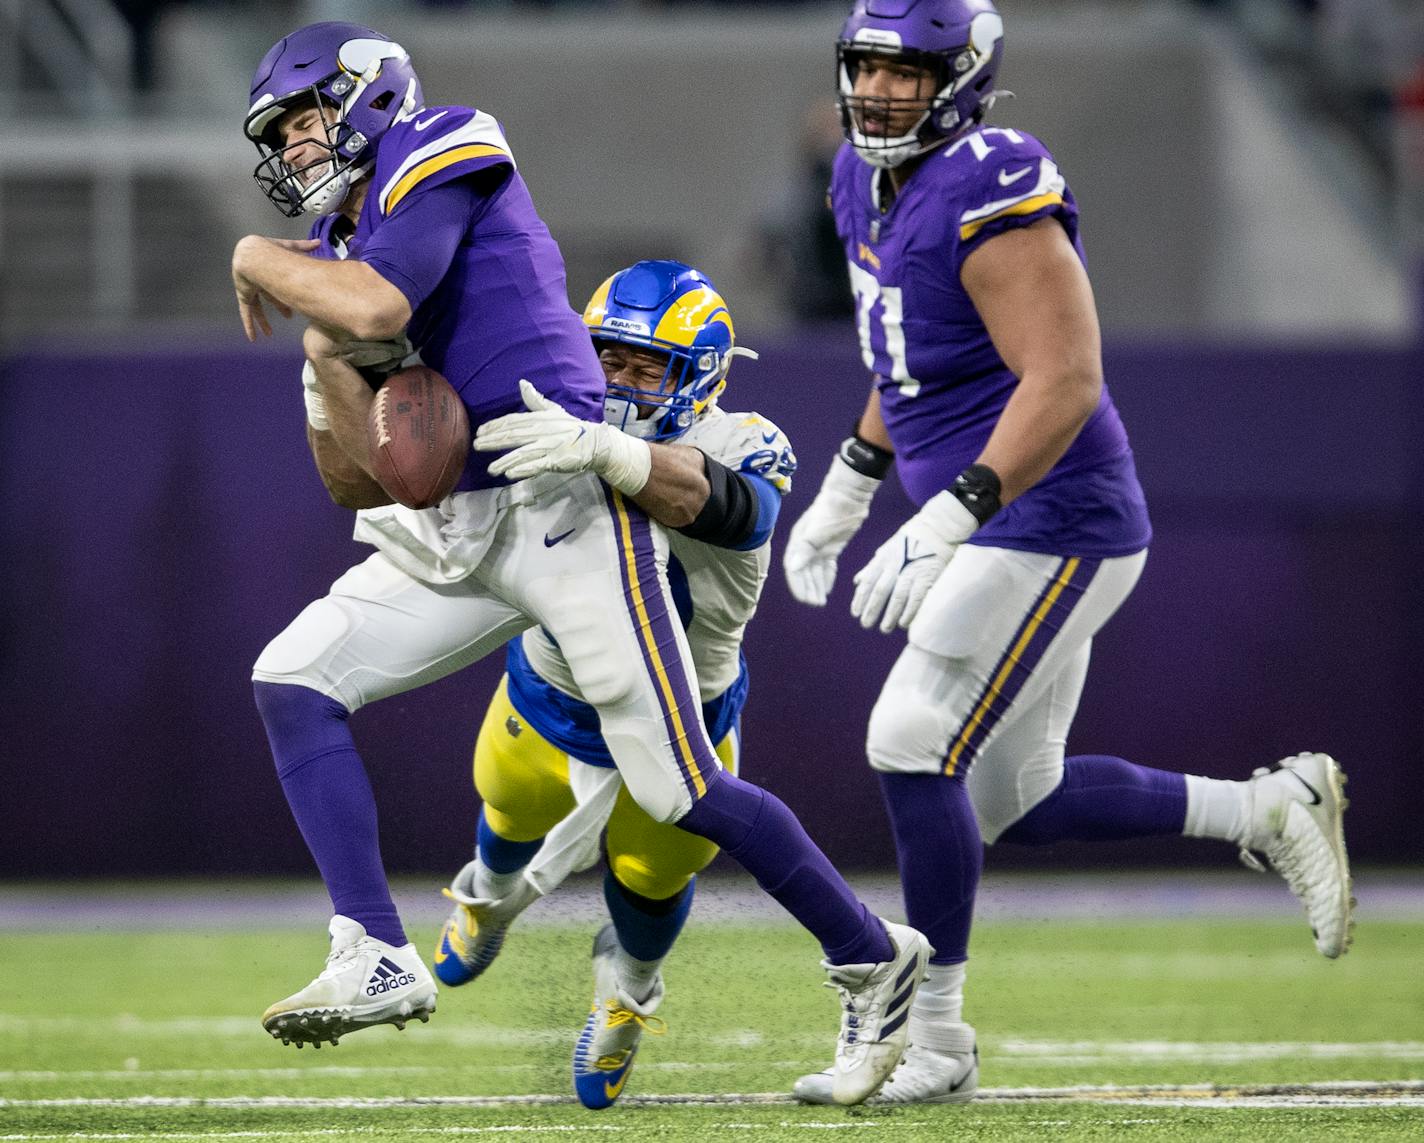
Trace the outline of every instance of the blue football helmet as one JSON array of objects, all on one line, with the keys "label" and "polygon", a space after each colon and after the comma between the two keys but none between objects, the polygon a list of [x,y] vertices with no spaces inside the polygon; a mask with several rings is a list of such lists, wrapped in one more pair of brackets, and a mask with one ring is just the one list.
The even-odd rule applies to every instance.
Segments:
[{"label": "blue football helmet", "polygon": [[[927,152],[978,125],[995,100],[995,78],[1003,57],[1003,22],[991,0],[857,0],[837,43],[838,100],[845,136],[863,160],[876,167],[891,168]],[[902,100],[854,95],[854,84],[862,63],[873,56],[924,69],[933,77],[934,94],[925,99]],[[906,133],[890,138],[861,130],[868,112],[881,120],[907,108],[923,112]]]},{"label": "blue football helmet", "polygon": [[668,441],[681,435],[714,404],[725,385],[732,358],[739,355],[756,358],[756,353],[736,346],[732,319],[723,299],[705,274],[681,262],[666,260],[641,261],[612,275],[596,290],[582,315],[597,348],[606,343],[621,343],[667,356],[667,366],[657,392],[609,383],[604,401],[605,421],[633,436],[652,441]]},{"label": "blue football helmet", "polygon": [[[253,174],[264,193],[287,218],[304,213],[327,215],[341,207],[352,184],[370,170],[379,140],[397,119],[423,108],[423,93],[407,52],[381,33],[351,22],[323,22],[305,26],[280,41],[267,52],[255,72],[244,131],[263,157]],[[327,124],[323,156],[296,169],[286,160],[293,147],[284,147],[275,127],[282,115],[298,106],[321,105],[334,112],[334,121]]]}]

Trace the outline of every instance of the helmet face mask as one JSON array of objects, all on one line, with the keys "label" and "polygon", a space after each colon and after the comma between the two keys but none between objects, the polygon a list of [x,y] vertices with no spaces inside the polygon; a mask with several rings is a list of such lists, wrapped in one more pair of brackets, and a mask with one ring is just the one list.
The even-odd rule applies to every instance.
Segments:
[{"label": "helmet face mask", "polygon": [[[340,208],[357,174],[350,157],[366,147],[368,141],[337,116],[339,112],[320,97],[314,88],[308,91],[307,106],[321,108],[323,122],[323,138],[307,136],[286,144],[281,141],[276,119],[256,145],[263,157],[253,172],[255,180],[268,198],[287,218],[306,213],[321,216]],[[293,162],[297,152],[305,148],[308,154],[315,147],[320,153],[315,157]],[[284,116],[300,109],[303,101],[294,98],[288,101]]]},{"label": "helmet face mask", "polygon": [[[328,21],[301,28],[271,48],[256,70],[244,130],[262,157],[253,174],[263,192],[284,216],[331,213],[343,204],[352,185],[370,171],[377,143],[393,123],[423,107],[423,94],[407,53],[397,43],[362,25]],[[310,138],[286,145],[276,129],[283,116],[298,108],[320,106],[326,120],[325,141]],[[288,159],[302,142],[325,149],[325,156],[294,167]]]},{"label": "helmet face mask", "polygon": [[620,345],[667,361],[655,388],[609,380],[604,403],[605,421],[625,432],[652,441],[669,441],[682,435],[716,403],[734,355],[756,356],[734,345],[733,323],[724,302],[706,276],[686,264],[672,261],[642,261],[612,276],[597,289],[582,315],[597,350]]},{"label": "helmet face mask", "polygon": [[[845,136],[863,160],[878,168],[894,168],[939,146],[978,125],[995,100],[994,80],[1003,52],[1003,22],[989,0],[858,0],[837,44],[838,100]],[[894,99],[855,93],[856,79],[871,60],[916,69],[928,77],[928,91],[913,99]]]},{"label": "helmet face mask", "polygon": [[[686,349],[668,344],[636,343],[595,336],[595,348],[600,351],[610,346],[627,345],[665,360],[663,372],[654,388],[608,381],[604,401],[604,418],[606,422],[631,435],[650,440],[671,440],[685,433],[697,417],[715,402],[715,396],[699,402],[696,395],[707,378],[698,376],[692,356]],[[716,355],[709,351],[700,355],[713,372],[717,369]]]}]

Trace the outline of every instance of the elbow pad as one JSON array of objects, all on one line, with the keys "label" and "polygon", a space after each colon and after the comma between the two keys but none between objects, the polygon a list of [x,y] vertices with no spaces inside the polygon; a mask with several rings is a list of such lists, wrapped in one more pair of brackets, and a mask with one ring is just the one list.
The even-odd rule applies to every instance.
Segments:
[{"label": "elbow pad", "polygon": [[[750,550],[764,542],[774,525],[780,495],[767,481],[736,472],[704,454],[704,470],[710,486],[708,499],[694,520],[689,524],[675,530],[693,539],[733,550]],[[759,487],[764,486],[770,498]]]}]

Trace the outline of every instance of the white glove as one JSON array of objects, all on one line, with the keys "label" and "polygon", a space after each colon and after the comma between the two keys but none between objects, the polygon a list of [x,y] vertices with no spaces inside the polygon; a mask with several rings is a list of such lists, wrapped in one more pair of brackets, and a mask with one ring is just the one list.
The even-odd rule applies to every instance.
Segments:
[{"label": "white glove", "polygon": [[850,610],[866,629],[878,624],[882,634],[910,625],[927,594],[961,544],[979,528],[979,520],[950,491],[937,493],[887,540],[854,579],[856,587]]},{"label": "white glove", "polygon": [[490,463],[489,471],[516,481],[551,472],[563,473],[594,472],[613,487],[630,496],[644,489],[651,471],[652,455],[648,443],[625,434],[607,423],[582,421],[542,395],[528,380],[520,379],[521,394],[529,412],[508,414],[478,426],[473,445],[477,451],[514,450]]},{"label": "white glove", "polygon": [[855,471],[836,455],[816,497],[792,528],[783,556],[783,566],[791,593],[799,602],[824,607],[836,576],[838,557],[869,515],[872,498],[883,481]]}]

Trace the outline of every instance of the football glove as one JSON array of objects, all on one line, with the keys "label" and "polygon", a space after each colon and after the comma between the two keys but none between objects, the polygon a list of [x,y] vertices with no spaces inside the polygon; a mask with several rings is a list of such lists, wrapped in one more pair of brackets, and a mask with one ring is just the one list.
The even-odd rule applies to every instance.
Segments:
[{"label": "football glove", "polygon": [[520,390],[528,412],[507,414],[478,426],[473,445],[477,451],[513,450],[491,462],[489,472],[517,481],[546,473],[592,472],[626,495],[636,495],[647,483],[652,461],[649,445],[607,424],[580,420],[541,394],[527,379],[520,379]]},{"label": "football glove", "polygon": [[406,336],[402,335],[392,339],[373,341],[352,340],[343,343],[342,358],[354,368],[365,373],[373,373],[382,378],[397,371],[405,360],[414,350]]},{"label": "football glove", "polygon": [[792,527],[783,556],[783,567],[791,593],[798,601],[815,606],[824,606],[836,577],[838,557],[869,515],[872,498],[883,481],[855,471],[837,455],[833,460],[817,496]]},{"label": "football glove", "polygon": [[883,634],[911,624],[929,590],[962,543],[980,526],[977,518],[952,492],[944,491],[935,495],[879,548],[870,561],[853,577],[856,587],[850,610],[865,629],[878,625]]}]

